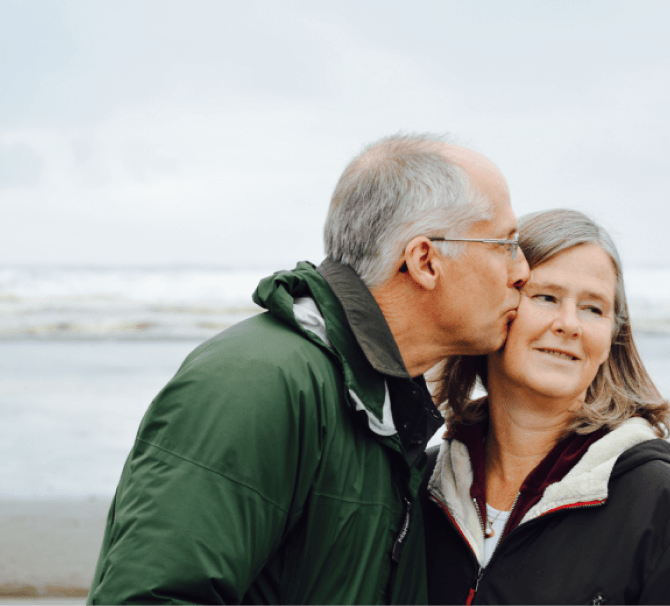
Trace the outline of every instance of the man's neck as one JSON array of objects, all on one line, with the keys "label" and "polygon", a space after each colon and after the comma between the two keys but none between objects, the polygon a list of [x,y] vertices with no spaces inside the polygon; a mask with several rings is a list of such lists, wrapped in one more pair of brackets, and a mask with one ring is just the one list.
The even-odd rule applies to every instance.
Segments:
[{"label": "man's neck", "polygon": [[[435,331],[430,321],[430,306],[419,301],[421,294],[405,289],[381,288],[371,291],[383,314],[393,335],[410,376],[415,377],[422,375],[435,365],[454,353],[436,339]],[[416,310],[425,310],[419,314]]]}]

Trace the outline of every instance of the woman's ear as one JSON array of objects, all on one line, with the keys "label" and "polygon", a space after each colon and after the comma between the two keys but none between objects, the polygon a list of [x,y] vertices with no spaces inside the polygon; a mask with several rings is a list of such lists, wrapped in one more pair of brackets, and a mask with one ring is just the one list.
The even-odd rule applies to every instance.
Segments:
[{"label": "woman's ear", "polygon": [[438,279],[441,271],[440,258],[430,240],[423,236],[418,236],[411,240],[407,245],[404,252],[404,264],[401,268],[401,271],[406,265],[406,272],[413,281],[426,290],[433,290],[437,284]]}]

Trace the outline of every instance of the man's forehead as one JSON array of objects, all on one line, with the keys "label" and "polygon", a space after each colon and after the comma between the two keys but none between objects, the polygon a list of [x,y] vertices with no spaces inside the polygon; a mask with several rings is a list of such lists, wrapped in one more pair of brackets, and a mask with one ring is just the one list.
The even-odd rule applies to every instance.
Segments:
[{"label": "man's forehead", "polygon": [[480,234],[487,234],[487,237],[493,237],[503,239],[512,239],[518,235],[518,221],[508,200],[503,201],[495,199],[491,201],[492,205],[492,215],[490,219],[486,219],[477,223],[473,226],[473,230]]},{"label": "man's forehead", "polygon": [[443,153],[454,162],[463,166],[471,164],[474,166],[488,164],[495,166],[491,161],[480,153],[472,149],[454,144],[443,143]]},{"label": "man's forehead", "polygon": [[491,200],[500,199],[509,202],[509,189],[506,180],[497,166],[490,160],[478,152],[468,148],[450,144],[444,144],[444,153],[448,158],[466,171],[473,186],[482,194]]},{"label": "man's forehead", "polygon": [[497,228],[507,236],[510,237],[518,234],[518,221],[508,200],[504,203],[499,203],[498,206],[499,210],[497,220],[496,222]]}]

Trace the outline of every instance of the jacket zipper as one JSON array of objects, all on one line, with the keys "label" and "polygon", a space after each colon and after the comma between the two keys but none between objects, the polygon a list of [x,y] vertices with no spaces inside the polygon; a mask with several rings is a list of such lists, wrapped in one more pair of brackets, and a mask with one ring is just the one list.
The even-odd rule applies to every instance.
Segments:
[{"label": "jacket zipper", "polygon": [[475,596],[478,589],[479,583],[483,575],[484,568],[480,566],[478,572],[474,588],[471,588],[466,602],[466,606],[471,606]]},{"label": "jacket zipper", "polygon": [[392,560],[397,564],[400,560],[400,554],[403,542],[408,532],[411,519],[411,510],[412,504],[407,497],[404,498],[405,504],[405,517],[400,531],[394,543],[392,551]]},{"label": "jacket zipper", "polygon": [[535,518],[536,519],[552,514],[558,511],[562,511],[568,509],[579,509],[597,507],[605,504],[607,499],[602,499],[600,500],[570,504],[564,505],[548,511]]},{"label": "jacket zipper", "polygon": [[394,542],[391,554],[391,571],[388,583],[388,599],[390,600],[392,596],[396,580],[397,571],[400,559],[402,544],[408,532],[411,520],[411,514],[412,502],[406,497],[402,497],[405,504],[405,516],[399,533]]},{"label": "jacket zipper", "polygon": [[[568,509],[580,509],[597,507],[605,503],[606,499],[603,500],[565,505],[551,510],[526,523],[528,524],[550,514]],[[504,537],[505,531],[513,512],[520,497],[520,491],[516,497],[511,509],[510,514],[506,521],[501,533],[501,537],[489,559],[487,566],[489,565],[498,551],[503,540],[506,540],[510,537]],[[474,599],[486,567],[480,566],[475,583],[475,586],[470,590],[466,606],[471,606]],[[473,499],[477,511],[480,516],[480,523],[484,532],[485,532],[483,520],[478,503]],[[513,529],[511,534],[517,531],[521,524]]]},{"label": "jacket zipper", "polygon": [[[500,538],[498,541],[489,561],[490,562],[497,551],[502,541],[509,520],[520,497],[520,492],[518,492],[510,510],[509,516],[507,518],[503,527]],[[484,572],[485,568],[480,565],[474,587],[470,589],[466,606],[470,606],[477,592],[479,584]],[[479,506],[475,498],[473,501],[474,505],[478,514],[484,538],[486,541],[486,534],[484,520]]]},{"label": "jacket zipper", "polygon": [[[564,505],[548,511],[534,519],[525,523],[530,525],[535,521],[547,515],[567,509],[577,509],[597,507],[602,505],[607,501],[605,499],[588,502],[582,502]],[[447,506],[429,490],[428,495],[431,500],[441,507],[444,512],[470,549],[471,553],[475,555],[473,548],[452,516]],[[474,587],[470,589],[466,603],[466,606],[471,606],[486,568],[481,566],[477,560],[478,569]],[[520,497],[520,492],[518,492],[502,531],[501,537],[492,554],[487,565],[491,562],[498,551],[503,540],[503,536],[512,514],[517,504]],[[485,527],[479,506],[474,498],[473,502],[478,515],[482,532],[485,538]],[[512,530],[513,534],[522,526],[521,524]]]},{"label": "jacket zipper", "polygon": [[476,556],[474,550],[471,545],[450,513],[448,508],[444,505],[440,499],[431,493],[429,493],[429,498],[438,505],[449,519],[453,525],[460,535],[463,540],[470,550],[476,561]]},{"label": "jacket zipper", "polygon": [[[551,510],[525,523],[530,524],[543,517],[558,511],[562,511],[566,509],[580,509],[600,506],[605,503],[606,499],[603,500],[567,505]],[[474,557],[475,554],[473,548],[452,516],[447,506],[437,497],[432,493],[429,492],[429,498],[438,505],[449,519],[469,548]],[[466,606],[471,606],[477,592],[481,580],[486,568],[481,566],[475,556],[478,567],[474,587],[471,588],[467,597]],[[520,493],[518,493],[510,511],[510,515],[507,520],[501,534],[501,538],[495,548],[487,565],[491,562],[498,551],[503,540],[503,536],[512,513],[517,504],[520,497]],[[475,499],[473,500],[476,510],[479,516],[480,526],[485,537],[485,528],[481,511]],[[505,536],[505,541],[522,526],[518,525],[507,538]]]},{"label": "jacket zipper", "polygon": [[476,499],[472,498],[473,502],[478,515],[478,517],[482,531],[482,532],[485,537],[485,526],[480,508]]},{"label": "jacket zipper", "polygon": [[[491,555],[490,561],[498,550],[499,547],[503,539],[505,532],[507,526],[520,497],[520,492],[518,492],[510,510],[509,515],[506,520],[502,530],[500,538],[494,550]],[[485,532],[484,535],[485,537]]]},{"label": "jacket zipper", "polygon": [[[476,583],[474,588],[470,590],[466,603],[466,606],[470,606],[475,594],[481,578],[483,574],[483,569],[479,564],[473,548],[452,516],[449,510],[443,502],[440,499],[430,492],[428,494],[429,498],[440,507],[451,522],[453,526],[458,532],[465,543],[468,547],[477,565],[478,570]],[[482,519],[480,515],[480,523],[482,523]]]}]

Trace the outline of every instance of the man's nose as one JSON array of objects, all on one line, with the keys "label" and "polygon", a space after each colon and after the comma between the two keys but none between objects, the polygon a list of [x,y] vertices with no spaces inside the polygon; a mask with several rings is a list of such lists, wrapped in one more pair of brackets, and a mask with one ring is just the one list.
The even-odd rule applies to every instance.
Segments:
[{"label": "man's nose", "polygon": [[518,247],[516,259],[511,261],[512,264],[509,273],[509,285],[520,290],[530,277],[530,269],[522,249]]}]

